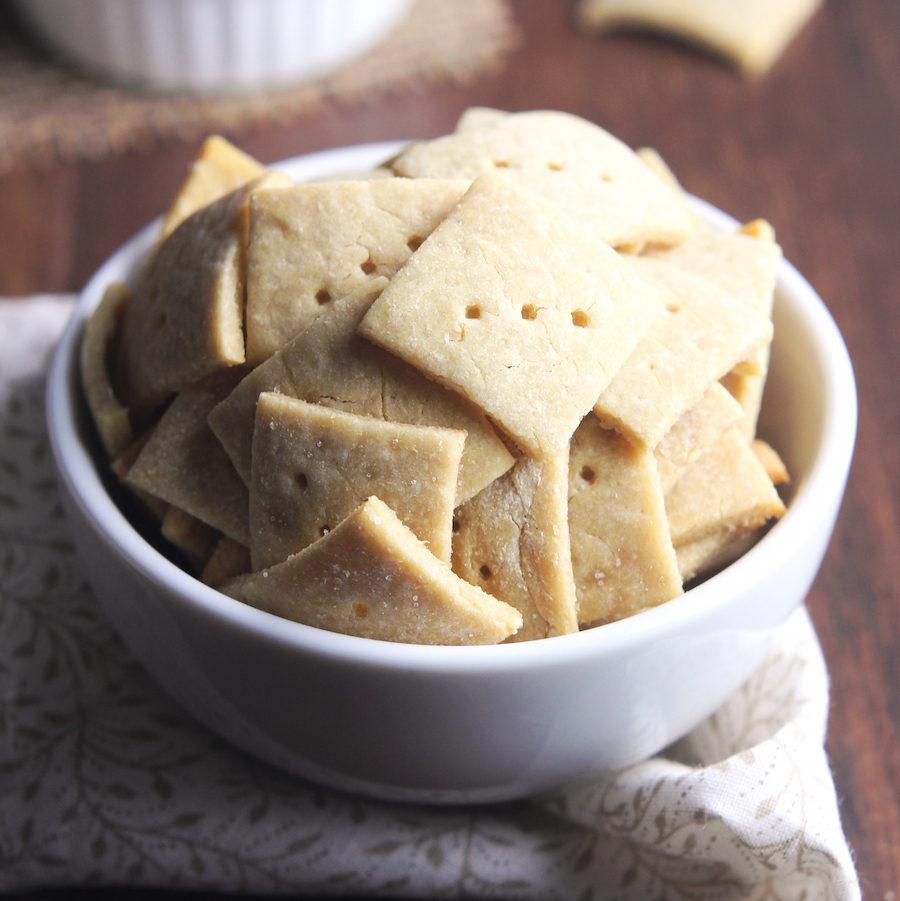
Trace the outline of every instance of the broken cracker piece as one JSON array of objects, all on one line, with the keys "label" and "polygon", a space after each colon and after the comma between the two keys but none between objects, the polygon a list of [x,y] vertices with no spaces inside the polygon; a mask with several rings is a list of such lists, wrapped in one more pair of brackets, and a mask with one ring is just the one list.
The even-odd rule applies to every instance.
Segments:
[{"label": "broken cracker piece", "polygon": [[191,167],[188,177],[182,185],[164,220],[161,235],[165,237],[172,232],[186,219],[197,211],[240,187],[244,184],[265,174],[267,170],[264,166],[220,136],[215,135],[206,139]]},{"label": "broken cracker piece", "polygon": [[250,183],[193,214],[160,244],[142,275],[123,316],[117,370],[125,401],[134,408],[156,407],[174,393],[223,368],[245,362],[243,323],[244,308],[243,249],[247,199],[256,188],[282,183],[285,178],[271,174]]},{"label": "broken cracker piece", "polygon": [[592,415],[588,415],[573,436],[570,449],[568,480],[568,516],[574,575],[578,601],[578,621],[583,624],[595,624],[617,620],[665,602],[682,593],[682,586],[667,520],[662,489],[653,453],[645,448],[635,447],[614,431],[607,429]]},{"label": "broken cracker piece", "polygon": [[749,73],[760,74],[769,69],[794,37],[821,4],[821,0],[670,0],[581,0],[576,14],[583,27],[592,30],[641,27],[672,34],[705,47],[732,60]]},{"label": "broken cracker piece", "polygon": [[790,476],[784,461],[773,447],[764,441],[757,439],[752,442],[751,447],[754,453],[769,477],[776,486],[790,483]]},{"label": "broken cracker piece", "polygon": [[520,459],[512,469],[458,509],[454,518],[453,569],[458,575],[519,610],[525,623],[512,640],[522,641],[575,632],[578,628],[566,508],[567,454],[563,453],[540,461]]},{"label": "broken cracker piece", "polygon": [[202,571],[201,580],[212,587],[217,588],[232,579],[250,572],[251,568],[250,556],[248,548],[224,535],[217,544]]},{"label": "broken cracker piece", "polygon": [[451,525],[459,466],[465,440],[465,432],[428,426],[401,424],[345,412],[272,393],[263,393],[258,399],[253,443],[250,500],[251,557],[254,571],[279,563],[326,534],[370,496],[377,494],[436,556],[448,564],[450,560]]},{"label": "broken cracker piece", "polygon": [[735,539],[757,529],[771,518],[782,516],[785,508],[764,468],[738,428],[732,428],[725,433],[715,447],[690,466],[667,495],[665,502],[673,543],[676,549],[714,534],[725,533]]},{"label": "broken cracker piece", "polygon": [[557,209],[508,178],[494,174],[480,177],[428,240],[391,281],[361,322],[360,333],[475,403],[532,456],[553,455],[566,446],[576,427],[633,349],[661,307],[660,293],[631,269],[589,226],[576,224]]},{"label": "broken cracker piece", "polygon": [[466,192],[468,182],[396,178],[379,180],[315,183],[255,192],[250,204],[250,224],[247,257],[247,358],[254,366],[282,348],[329,304],[379,276],[392,277]]},{"label": "broken cracker piece", "polygon": [[661,440],[682,414],[698,401],[710,384],[723,376],[733,365],[769,343],[772,335],[771,323],[766,316],[716,286],[669,263],[647,257],[627,258],[630,265],[659,290],[669,292],[662,313],[651,323],[650,328],[594,405],[594,413],[606,424],[621,432],[632,442],[652,448]]},{"label": "broken cracker piece", "polygon": [[109,364],[114,357],[113,350],[116,336],[125,306],[129,300],[130,291],[127,285],[113,282],[106,290],[100,302],[87,322],[80,348],[80,375],[85,398],[107,457],[112,459],[124,451],[135,439],[127,410],[117,397],[112,385]]},{"label": "broken cracker piece", "polygon": [[169,506],[161,522],[161,535],[182,554],[196,571],[201,570],[213,552],[217,539],[216,531],[204,523],[177,507]]},{"label": "broken cracker piece", "polygon": [[701,576],[706,576],[731,564],[744,554],[755,544],[759,537],[756,530],[736,537],[728,531],[720,531],[680,546],[676,551],[679,569],[685,583]]},{"label": "broken cracker piece", "polygon": [[347,297],[339,300],[288,345],[250,373],[210,415],[210,424],[247,485],[251,478],[252,443],[257,399],[262,392],[273,391],[348,412],[391,421],[458,429],[467,433],[456,492],[456,504],[462,503],[511,467],[513,459],[482,413],[462,399],[425,378],[421,373],[357,335],[357,325],[388,281],[379,277]]},{"label": "broken cracker piece", "polygon": [[125,478],[127,484],[163,500],[245,545],[249,545],[247,490],[207,423],[209,411],[230,392],[242,372],[226,370],[183,392],[175,398],[151,433]]},{"label": "broken cracker piece", "polygon": [[714,446],[727,429],[739,423],[743,416],[743,409],[723,386],[715,381],[694,405],[684,412],[656,446],[654,452],[663,492],[668,492],[688,466]]},{"label": "broken cracker piece", "polygon": [[465,127],[448,136],[408,146],[393,163],[393,169],[400,176],[415,177],[475,179],[489,172],[501,171],[558,206],[586,227],[596,231],[602,240],[614,246],[640,246],[648,242],[676,244],[690,234],[691,222],[683,204],[657,179],[625,144],[594,124],[571,114],[551,111],[535,111],[496,116],[492,125],[480,113],[475,127]]},{"label": "broken cracker piece", "polygon": [[314,627],[361,637],[418,644],[453,645],[498,643],[513,634],[523,624],[519,612],[456,576],[421,543],[388,506],[373,496],[321,539],[279,565],[231,581],[221,588],[225,593],[268,612]]}]

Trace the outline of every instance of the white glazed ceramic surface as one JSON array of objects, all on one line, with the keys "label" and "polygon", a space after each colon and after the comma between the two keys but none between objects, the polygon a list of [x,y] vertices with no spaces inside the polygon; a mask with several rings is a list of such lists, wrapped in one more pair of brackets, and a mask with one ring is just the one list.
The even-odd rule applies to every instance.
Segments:
[{"label": "white glazed ceramic surface", "polygon": [[368,49],[389,33],[409,8],[412,0],[16,0],[20,12],[54,49],[83,68],[118,82],[134,83],[159,90],[185,90],[204,93],[239,92],[285,85],[327,73]]},{"label": "white glazed ceramic surface", "polygon": [[[626,620],[577,634],[527,643],[484,647],[431,647],[394,644],[335,634],[279,619],[227,597],[191,578],[150,546],[127,521],[108,494],[92,454],[91,433],[78,388],[77,347],[83,326],[109,281],[127,279],[157,235],[154,222],[113,255],[87,285],[55,354],[48,385],[48,417],[51,442],[73,536],[100,602],[133,653],[168,692],[209,727],[246,750],[296,774],[336,787],[389,799],[448,803],[513,799],[636,761],[660,750],[711,714],[750,674],[766,650],[772,632],[803,601],[828,543],[843,491],[855,437],[856,399],[851,365],[841,337],[820,298],[790,263],[781,267],[775,305],[775,339],[761,431],[781,451],[794,477],[787,515],[743,558],[680,598]],[[394,154],[399,144],[350,147],[296,159],[280,167],[299,179],[369,167]],[[698,200],[693,203],[700,216],[726,228],[734,221]]]}]

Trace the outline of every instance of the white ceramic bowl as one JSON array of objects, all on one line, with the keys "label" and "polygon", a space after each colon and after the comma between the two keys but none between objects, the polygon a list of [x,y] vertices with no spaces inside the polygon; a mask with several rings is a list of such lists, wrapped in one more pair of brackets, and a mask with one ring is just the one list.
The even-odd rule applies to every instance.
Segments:
[{"label": "white ceramic bowl", "polygon": [[132,83],[162,91],[184,90],[203,93],[240,92],[285,85],[328,73],[383,39],[409,9],[412,0],[17,0],[18,9],[31,26],[59,53],[89,71],[118,82]]},{"label": "white ceramic bowl", "polygon": [[[742,559],[678,599],[626,620],[573,635],[520,644],[480,647],[436,647],[401,645],[330,633],[280,619],[223,595],[187,575],[150,546],[123,516],[106,490],[89,442],[90,430],[78,386],[77,349],[83,326],[107,283],[129,277],[158,232],[155,222],[116,252],[88,283],[56,352],[48,383],[48,428],[73,537],[100,602],[132,652],[167,691],[206,725],[246,750],[292,772],[327,785],[389,799],[434,802],[494,801],[524,796],[636,761],[660,750],[711,714],[760,662],[774,630],[801,604],[821,562],[841,499],[854,443],[857,403],[851,365],[840,334],[820,298],[789,263],[780,269],[775,307],[775,339],[762,429],[784,456],[793,475],[792,497],[786,516]],[[399,145],[381,144],[347,148],[295,159],[281,167],[299,179],[370,166],[392,155]],[[734,221],[697,200],[694,207],[706,219],[726,227]]]}]

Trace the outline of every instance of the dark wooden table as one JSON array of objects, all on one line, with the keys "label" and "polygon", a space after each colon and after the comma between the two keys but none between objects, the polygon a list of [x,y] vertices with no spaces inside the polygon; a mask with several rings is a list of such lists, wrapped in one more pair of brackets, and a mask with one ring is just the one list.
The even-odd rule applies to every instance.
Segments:
[{"label": "dark wooden table", "polygon": [[[832,699],[828,744],[846,832],[856,856],[865,897],[882,901],[900,889],[900,677],[898,673],[898,533],[897,477],[900,467],[897,391],[900,283],[900,5],[894,0],[831,0],[766,78],[750,82],[711,59],[654,37],[620,36],[600,40],[577,35],[570,25],[571,6],[558,0],[523,0],[515,5],[525,40],[500,70],[471,85],[440,87],[321,112],[291,124],[233,136],[250,152],[267,161],[331,146],[382,139],[433,136],[449,131],[462,110],[475,103],[509,109],[556,108],[575,112],[603,125],[632,145],[656,145],[689,189],[744,220],[763,215],[773,222],[786,253],[826,299],[846,339],[856,367],[860,397],[859,437],[848,492],[830,550],[808,601],[831,669]],[[0,178],[0,295],[77,290],[111,250],[166,205],[196,147],[174,142],[148,153],[132,153],[100,162],[20,170]]]}]

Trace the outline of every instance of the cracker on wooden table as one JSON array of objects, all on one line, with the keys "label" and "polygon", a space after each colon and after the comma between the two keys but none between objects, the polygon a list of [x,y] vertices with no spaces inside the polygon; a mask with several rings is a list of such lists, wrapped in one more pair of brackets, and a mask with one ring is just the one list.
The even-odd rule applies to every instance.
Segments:
[{"label": "cracker on wooden table", "polygon": [[565,447],[579,422],[622,365],[661,308],[661,293],[640,276],[587,225],[578,225],[553,206],[507,177],[493,174],[480,177],[430,238],[397,274],[363,319],[359,332],[479,406],[525,450],[536,456],[551,455]]},{"label": "cracker on wooden table", "polygon": [[251,557],[254,571],[279,563],[328,532],[373,494],[381,498],[439,559],[450,563],[451,526],[459,467],[466,435],[458,430],[388,422],[381,419],[353,414],[273,393],[263,393],[258,399],[253,444],[250,495]]},{"label": "cracker on wooden table", "polygon": [[606,30],[621,27],[642,27],[673,34],[678,37],[698,44],[732,60],[749,73],[760,74],[768,70],[819,6],[823,0],[668,0],[581,0],[576,14],[583,27],[594,30]]},{"label": "cracker on wooden table", "polygon": [[667,601],[681,593],[682,587],[665,511],[662,488],[652,451],[632,445],[615,431],[604,428],[596,417],[588,415],[575,433],[571,442],[568,475],[568,517],[574,575],[578,601],[578,621],[584,624],[614,621]]},{"label": "cracker on wooden table", "polygon": [[207,415],[233,388],[242,372],[226,370],[179,394],[171,404],[153,430],[125,478],[126,483],[165,501],[245,545],[249,545],[247,489],[208,425]]},{"label": "cracker on wooden table", "polygon": [[315,627],[358,636],[397,642],[447,645],[492,644],[511,636],[523,623],[517,610],[462,580],[432,554],[382,501],[373,496],[320,540],[275,567],[230,581],[221,588],[225,593],[268,612]]},{"label": "cracker on wooden table", "polygon": [[511,467],[513,459],[482,413],[457,396],[424,377],[421,373],[357,335],[358,323],[388,281],[379,277],[359,290],[335,302],[300,335],[248,375],[232,394],[210,414],[211,426],[246,483],[250,483],[253,432],[257,399],[264,392],[273,391],[349,412],[397,422],[453,428],[467,432],[457,486],[456,503],[462,503]]},{"label": "cracker on wooden table", "polygon": [[467,182],[394,178],[380,180],[315,183],[255,192],[250,204],[250,221],[247,257],[247,358],[255,366],[286,345],[332,302],[380,276],[391,278],[466,192]]},{"label": "cracker on wooden table", "polygon": [[116,336],[125,306],[130,299],[130,291],[127,285],[113,282],[106,290],[99,304],[87,322],[80,348],[80,375],[85,398],[105,452],[111,460],[121,453],[133,442],[134,438],[128,412],[117,396],[112,384],[109,364],[112,358]]},{"label": "cracker on wooden table", "polygon": [[171,544],[181,552],[195,571],[200,571],[213,553],[218,538],[217,531],[179,508],[169,506],[161,522],[161,534]]},{"label": "cracker on wooden table", "polygon": [[[774,230],[764,219],[745,224],[738,232],[724,232],[700,228],[683,244],[674,248],[650,250],[648,254],[708,280],[770,318],[778,269],[782,258],[782,251],[775,241]],[[749,439],[754,434],[759,413],[768,365],[769,346],[758,348],[747,360],[739,362],[723,379],[723,383],[744,409],[744,431]]]},{"label": "cracker on wooden table", "polygon": [[165,218],[162,229],[163,238],[174,231],[185,219],[202,208],[240,187],[247,182],[265,174],[266,170],[264,166],[220,136],[213,135],[206,139],[192,165],[188,176],[182,185]]},{"label": "cracker on wooden table", "polygon": [[726,533],[736,539],[760,527],[769,519],[783,515],[784,507],[769,477],[740,430],[736,426],[726,432],[715,447],[690,466],[681,476],[665,500],[672,540],[676,550],[684,545],[718,533]]},{"label": "cracker on wooden table", "polygon": [[402,151],[391,167],[399,176],[473,179],[490,172],[501,171],[560,207],[579,222],[596,230],[602,240],[617,247],[636,247],[648,242],[675,244],[685,239],[691,230],[691,221],[682,202],[652,174],[630,148],[598,126],[565,112],[537,111],[504,115],[489,125],[479,113],[475,127],[466,127],[451,135],[430,141],[415,143]]},{"label": "cracker on wooden table", "polygon": [[741,422],[743,415],[743,408],[721,384],[714,382],[694,405],[684,412],[655,447],[654,452],[660,479],[664,493],[668,492],[688,466],[716,444],[727,429]]},{"label": "cracker on wooden table", "polygon": [[124,399],[132,407],[155,407],[174,393],[223,368],[245,362],[243,322],[244,308],[243,248],[247,199],[258,187],[283,183],[286,177],[271,174],[251,182],[194,213],[159,245],[141,276],[133,297],[125,309],[118,349],[118,368]]},{"label": "cracker on wooden table", "polygon": [[453,569],[458,575],[514,607],[522,614],[524,624],[512,640],[517,642],[578,631],[575,589],[572,572],[566,502],[567,476],[567,456],[565,452],[541,461],[523,458],[507,473],[458,509],[454,518]]},{"label": "cracker on wooden table", "polygon": [[754,453],[775,486],[791,483],[788,470],[783,460],[774,448],[763,440],[757,439],[752,442],[751,447]]},{"label": "cracker on wooden table", "polygon": [[218,542],[202,570],[201,580],[206,584],[217,589],[226,582],[251,571],[250,553],[247,547],[224,535]]},{"label": "cracker on wooden table", "polygon": [[773,328],[768,317],[710,282],[663,261],[646,257],[633,257],[626,261],[656,288],[667,293],[663,311],[651,324],[649,329],[594,405],[594,412],[605,424],[615,428],[633,442],[652,448],[660,441],[683,413],[696,403],[712,382],[721,378],[738,362],[770,342]]}]

